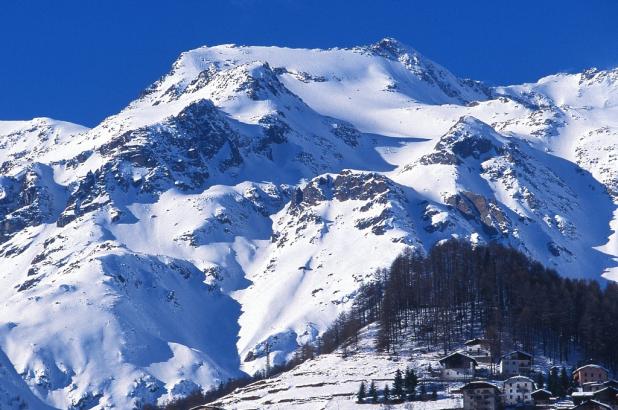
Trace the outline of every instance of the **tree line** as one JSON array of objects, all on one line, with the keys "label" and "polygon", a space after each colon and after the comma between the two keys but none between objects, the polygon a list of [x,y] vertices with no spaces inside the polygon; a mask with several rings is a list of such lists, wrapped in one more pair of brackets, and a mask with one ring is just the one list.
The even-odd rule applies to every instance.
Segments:
[{"label": "tree line", "polygon": [[321,348],[325,351],[332,351],[346,340],[353,342],[358,338],[358,331],[369,323],[379,322],[377,347],[386,351],[395,351],[404,337],[433,348],[439,347],[445,354],[460,346],[466,340],[478,337],[488,340],[494,359],[515,348],[531,352],[541,349],[543,355],[555,361],[569,361],[577,349],[588,362],[595,361],[615,370],[618,365],[618,284],[609,281],[603,288],[597,281],[565,278],[514,249],[496,244],[484,246],[473,245],[466,241],[449,240],[433,247],[426,256],[408,249],[398,257],[389,268],[377,272],[373,281],[362,286],[350,311],[340,316],[321,338]]},{"label": "tree line", "polygon": [[420,384],[419,389],[419,380],[413,369],[407,368],[404,373],[398,368],[392,382],[392,387],[387,382],[381,391],[379,391],[373,379],[368,388],[364,381],[361,382],[357,394],[357,403],[361,404],[372,403],[400,403],[405,401],[426,400],[436,400],[438,396],[437,385],[431,384],[429,388],[429,393],[425,384]]}]

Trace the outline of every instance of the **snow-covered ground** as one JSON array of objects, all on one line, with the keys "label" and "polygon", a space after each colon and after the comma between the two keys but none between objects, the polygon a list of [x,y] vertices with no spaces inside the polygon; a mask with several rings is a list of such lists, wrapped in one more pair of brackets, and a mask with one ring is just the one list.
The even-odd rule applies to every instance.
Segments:
[{"label": "snow-covered ground", "polygon": [[[439,352],[422,352],[418,350],[404,348],[396,354],[388,354],[376,351],[374,347],[377,326],[371,325],[361,332],[358,344],[336,352],[319,356],[300,365],[295,368],[276,377],[259,381],[238,389],[229,395],[210,404],[231,410],[250,409],[347,409],[358,408],[356,395],[362,381],[368,386],[373,381],[380,392],[387,383],[391,389],[396,369],[403,371],[408,367],[414,370],[420,376],[425,375],[429,364],[435,369],[439,367],[438,361],[440,357]],[[445,390],[440,391],[437,400],[418,401],[399,404],[391,404],[391,408],[436,409],[461,408],[463,404],[460,395],[450,394],[450,390],[461,387],[463,383],[443,383]],[[367,409],[384,407],[381,403],[374,404],[366,403],[362,407]]]},{"label": "snow-covered ground", "polygon": [[[389,408],[400,409],[454,409],[463,407],[463,399],[459,389],[466,383],[462,381],[445,381],[440,379],[439,372],[440,366],[439,361],[444,355],[438,348],[427,346],[421,346],[412,341],[412,337],[403,337],[393,353],[386,353],[375,350],[375,344],[378,326],[372,323],[359,332],[358,342],[347,344],[333,353],[321,355],[275,377],[258,381],[238,389],[226,396],[207,405],[233,410],[266,409],[302,409],[307,410],[330,409],[358,409],[357,394],[362,381],[367,388],[373,381],[380,394],[386,383],[392,390],[395,373],[398,369],[403,372],[408,368],[412,369],[426,387],[427,399],[398,404],[388,403]],[[535,351],[533,370],[547,373],[550,367],[565,365],[570,368],[569,363],[554,362]],[[368,399],[360,408],[385,408],[385,403],[370,403]],[[503,380],[498,377],[494,380],[490,377],[485,379],[502,389]],[[490,363],[479,362],[479,369],[490,374]],[[437,399],[431,400],[430,386],[437,386]],[[421,391],[420,384],[416,392]]]},{"label": "snow-covered ground", "polygon": [[478,82],[461,79],[396,40],[384,39],[376,44],[348,49],[314,50],[226,45],[201,48],[182,54],[171,71],[120,112],[91,129],[43,118],[24,122],[0,122],[0,348],[21,380],[40,401],[59,408],[131,408],[147,402],[161,402],[264,367],[264,344],[274,345],[273,362],[284,361],[299,344],[315,339],[353,299],[358,288],[378,268],[387,266],[406,246],[425,251],[444,238],[457,237],[480,243],[495,241],[511,245],[569,277],[618,279],[618,70],[553,75],[530,84],[489,88]]}]

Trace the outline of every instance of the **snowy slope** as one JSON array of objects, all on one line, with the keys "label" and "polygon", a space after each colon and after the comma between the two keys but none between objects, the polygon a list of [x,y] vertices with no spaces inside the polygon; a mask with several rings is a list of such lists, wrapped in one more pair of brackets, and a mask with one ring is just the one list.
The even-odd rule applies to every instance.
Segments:
[{"label": "snowy slope", "polygon": [[[439,368],[440,353],[407,347],[396,354],[389,354],[375,350],[375,336],[377,329],[376,325],[371,325],[360,332],[358,344],[347,346],[332,353],[319,356],[275,377],[258,381],[236,390],[232,393],[210,404],[216,407],[232,410],[251,409],[293,409],[297,410],[328,409],[357,409],[356,394],[362,381],[368,387],[372,380],[380,391],[387,383],[392,389],[392,381],[397,370],[405,371],[409,366],[420,378],[428,377],[427,366]],[[462,406],[462,397],[447,397],[443,391],[436,402],[416,402],[414,408],[431,409],[457,408]],[[382,404],[367,404],[366,408],[383,408]],[[404,409],[405,404],[392,406],[398,409]],[[457,388],[463,383],[454,383]]]},{"label": "snowy slope", "polygon": [[161,402],[239,375],[263,369],[266,342],[272,347],[274,362],[284,361],[298,344],[313,340],[353,299],[358,286],[378,268],[386,266],[407,246],[425,251],[437,241],[454,236],[481,243],[495,241],[511,245],[570,277],[618,279],[618,70],[553,75],[530,84],[490,88],[478,82],[459,79],[444,68],[391,38],[353,49],[314,50],[224,45],[201,48],[182,54],[171,70],[119,113],[91,129],[46,119],[23,122],[0,122],[0,290],[0,348],[36,398],[56,408],[138,407],[147,402]]},{"label": "snowy slope", "polygon": [[10,361],[3,352],[0,352],[0,408],[5,408],[10,409],[15,408],[37,410],[47,410],[51,409],[31,392],[29,387],[23,379],[18,375]]},{"label": "snowy slope", "polygon": [[[391,390],[397,369],[403,372],[408,368],[413,370],[426,390],[427,396],[424,401],[419,400],[405,403],[389,404],[389,408],[431,410],[463,408],[463,397],[459,390],[466,381],[443,381],[440,375],[440,361],[444,356],[442,348],[434,346],[427,346],[415,340],[414,336],[403,337],[391,353],[375,350],[379,324],[373,323],[360,330],[357,340],[350,339],[334,352],[317,356],[304,362],[290,370],[269,378],[260,380],[236,389],[227,395],[196,409],[223,408],[228,410],[273,409],[313,410],[318,409],[358,409],[357,395],[361,382],[365,383],[367,399],[362,408],[373,409],[385,409],[384,403],[371,403],[367,391],[372,381],[381,395],[386,383]],[[535,358],[533,371],[547,373],[552,366],[572,367],[576,361],[562,362],[543,356],[542,348],[534,352]],[[501,388],[504,380],[492,380],[490,363],[485,363],[481,361],[477,370],[479,374],[485,374],[489,381]],[[436,396],[435,400],[430,397],[432,385],[436,388]],[[416,390],[419,395],[422,391],[420,385]],[[454,350],[464,350],[463,344]]]}]

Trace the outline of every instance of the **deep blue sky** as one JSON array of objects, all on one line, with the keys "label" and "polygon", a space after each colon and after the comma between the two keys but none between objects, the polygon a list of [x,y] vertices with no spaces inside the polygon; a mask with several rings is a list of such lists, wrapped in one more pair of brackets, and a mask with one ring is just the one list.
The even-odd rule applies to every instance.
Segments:
[{"label": "deep blue sky", "polygon": [[0,119],[27,119],[37,116],[47,116],[93,126],[105,117],[121,109],[145,87],[165,73],[180,52],[206,44],[232,43],[316,47],[348,46],[371,43],[385,36],[394,36],[460,75],[499,84],[533,81],[544,75],[559,71],[574,71],[593,66],[606,68],[618,66],[618,0],[473,0],[469,1],[333,0],[51,0],[0,0]]}]

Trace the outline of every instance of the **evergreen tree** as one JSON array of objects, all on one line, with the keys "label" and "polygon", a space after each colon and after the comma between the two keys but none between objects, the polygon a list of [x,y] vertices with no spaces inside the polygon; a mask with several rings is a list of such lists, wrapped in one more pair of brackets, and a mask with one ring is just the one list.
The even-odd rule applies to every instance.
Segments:
[{"label": "evergreen tree", "polygon": [[361,382],[358,393],[357,394],[357,402],[359,403],[363,403],[364,399],[365,399],[366,393],[365,383],[363,382]]},{"label": "evergreen tree", "polygon": [[416,387],[418,383],[418,379],[413,369],[407,368],[405,372],[404,385],[405,390],[407,394],[409,394],[413,395],[415,392]]},{"label": "evergreen tree", "polygon": [[437,388],[435,384],[431,387],[432,396],[431,397],[433,401],[437,400]]},{"label": "evergreen tree", "polygon": [[570,387],[570,379],[568,375],[567,374],[565,367],[561,368],[559,384],[560,382],[560,388],[562,395],[564,395],[568,394],[568,391]]},{"label": "evergreen tree", "polygon": [[397,398],[402,399],[404,398],[404,380],[402,374],[402,373],[398,368],[397,370],[394,377],[393,386],[393,393]]},{"label": "evergreen tree", "polygon": [[544,387],[545,382],[544,381],[544,376],[542,372],[539,372],[537,375],[536,382],[538,390],[539,389],[543,389]]},{"label": "evergreen tree", "polygon": [[562,397],[561,390],[561,388],[559,380],[558,371],[556,367],[552,367],[550,370],[548,377],[548,389],[553,395],[558,397]]},{"label": "evergreen tree", "polygon": [[386,383],[383,392],[384,403],[389,403],[390,401],[390,389],[388,383]]},{"label": "evergreen tree", "polygon": [[420,392],[421,400],[425,400],[426,396],[426,388],[425,384],[421,384],[420,387]]},{"label": "evergreen tree", "polygon": [[377,390],[375,384],[375,383],[372,379],[369,390],[369,396],[370,396],[373,403],[377,403],[378,399],[378,395]]}]

